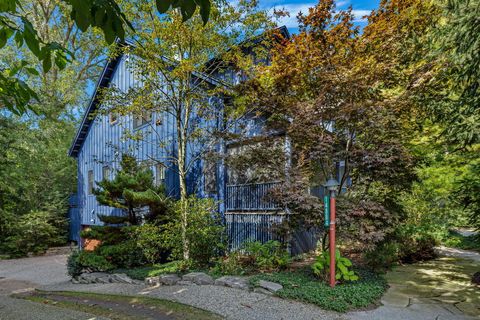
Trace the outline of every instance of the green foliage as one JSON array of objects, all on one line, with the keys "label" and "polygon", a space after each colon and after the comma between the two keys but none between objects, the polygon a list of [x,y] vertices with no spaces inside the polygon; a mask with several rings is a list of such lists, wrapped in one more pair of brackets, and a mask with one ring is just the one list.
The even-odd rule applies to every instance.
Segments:
[{"label": "green foliage", "polygon": [[79,276],[82,272],[83,268],[81,264],[80,263],[80,259],[81,251],[77,250],[75,250],[68,256],[67,263],[67,274],[71,276],[71,277],[75,277]]},{"label": "green foliage", "polygon": [[399,261],[406,263],[413,263],[419,261],[429,260],[435,258],[436,254],[434,248],[437,242],[433,235],[411,225],[406,225],[399,228],[396,235],[397,241],[399,245]]},{"label": "green foliage", "polygon": [[104,272],[108,271],[113,270],[116,266],[110,262],[107,258],[98,254],[94,251],[81,251],[81,252],[78,258],[78,263],[81,267],[83,271],[94,272]]},{"label": "green foliage", "polygon": [[212,272],[216,274],[236,274],[240,275],[244,274],[260,272],[268,272],[279,271],[287,268],[291,261],[291,258],[289,254],[282,246],[280,242],[271,240],[263,244],[258,241],[244,243],[243,248],[239,250],[231,252],[227,256],[218,258],[215,265],[212,269]]},{"label": "green foliage", "polygon": [[464,176],[458,182],[456,191],[456,195],[464,209],[468,212],[469,216],[470,224],[478,231],[480,231],[480,157],[476,162],[472,163],[468,168]]},{"label": "green foliage", "polygon": [[279,241],[270,240],[263,244],[259,241],[251,242],[246,242],[242,251],[247,258],[249,266],[250,265],[255,269],[261,271],[277,271],[286,268],[289,264],[291,260],[289,254],[282,245]]},{"label": "green foliage", "polygon": [[138,249],[142,252],[144,257],[147,262],[153,264],[159,262],[164,259],[169,254],[163,246],[162,238],[163,239],[161,227],[155,224],[147,223],[135,229],[134,233],[134,237],[136,240],[136,245]]},{"label": "green foliage", "polygon": [[[5,249],[13,255],[25,255],[30,252],[36,254],[44,252],[49,246],[61,244],[65,242],[65,238],[60,230],[56,228],[52,220],[55,219],[49,212],[37,211],[33,211],[22,216],[17,223],[13,226],[12,235],[5,239]],[[63,224],[59,221],[55,221],[56,225],[60,224],[66,227],[66,220],[63,220]]]},{"label": "green foliage", "polygon": [[149,266],[144,266],[126,269],[118,269],[114,271],[117,272],[125,273],[129,276],[134,279],[143,280],[148,277],[158,276],[159,275],[164,274],[179,273],[185,270],[183,261],[172,261],[162,264],[156,264]]},{"label": "green foliage", "polygon": [[[60,72],[74,59],[74,53],[67,48],[68,42],[52,41],[50,32],[46,32],[47,37],[40,35],[46,31],[44,24],[35,25],[37,21],[26,8],[31,4],[26,4],[19,0],[0,0],[0,49],[10,42],[19,49],[25,44],[29,51],[38,61],[42,66],[44,73],[48,73],[54,64]],[[61,30],[68,34],[77,34],[77,28],[85,33],[90,26],[98,28],[103,31],[107,43],[112,44],[118,36],[123,42],[125,38],[126,28],[133,30],[133,27],[115,0],[61,0],[42,5],[41,9],[48,17],[46,24],[57,24],[59,19],[63,22],[68,20],[66,16],[69,15],[75,25],[69,25],[68,30]],[[35,111],[31,104],[32,100],[40,101],[38,94],[24,81],[19,73],[20,69],[12,68],[0,73],[0,99],[3,107],[20,116],[29,109]],[[158,12],[164,14],[170,9],[179,8],[184,21],[192,17],[198,7],[204,23],[208,21],[211,5],[210,0],[197,1],[193,0],[176,1],[170,0],[155,1]],[[31,62],[22,59],[22,67],[30,77],[40,75]],[[56,21],[56,16],[60,13],[61,17]],[[72,42],[77,45],[77,40]],[[53,5],[53,10],[49,7]]]},{"label": "green foliage", "polygon": [[[335,279],[341,281],[357,281],[359,278],[357,274],[353,270],[349,269],[352,267],[352,262],[348,259],[341,256],[339,249],[336,249],[335,258],[335,264],[336,268],[335,275]],[[316,260],[312,266],[312,270],[315,275],[322,278],[328,278],[330,270],[330,255],[328,251],[324,251],[316,257]]]},{"label": "green foliage", "polygon": [[448,247],[458,248],[466,250],[471,250],[480,251],[480,237],[477,235],[464,236],[459,233],[455,231],[449,231],[447,235],[442,239],[442,243]]},{"label": "green foliage", "polygon": [[225,242],[224,227],[217,209],[217,204],[211,199],[202,199],[192,196],[183,201],[181,200],[175,202],[171,219],[162,228],[161,236],[164,248],[171,250],[171,259],[176,260],[183,258],[184,248],[182,238],[182,222],[181,215],[184,209],[188,212],[187,219],[186,238],[189,245],[190,257],[191,263],[195,266],[204,266],[211,262],[212,258],[222,253],[225,248]]},{"label": "green foliage", "polygon": [[364,253],[364,260],[367,265],[375,271],[379,271],[382,272],[389,269],[393,266],[399,262],[399,244],[395,241],[388,241],[388,240],[376,246],[373,250],[369,250]]},{"label": "green foliage", "polygon": [[[148,214],[145,219],[149,220],[156,219],[166,215],[168,209],[169,201],[165,194],[165,189],[163,185],[155,186],[154,181],[153,174],[151,170],[138,164],[136,158],[128,154],[122,154],[121,167],[112,180],[105,179],[97,183],[100,188],[92,190],[100,204],[125,210],[127,214],[128,222],[133,225],[139,224],[141,220],[139,213],[145,207],[149,207]],[[104,217],[102,218],[109,220],[117,223],[122,220],[118,218]]]},{"label": "green foliage", "polygon": [[324,309],[342,312],[369,307],[378,304],[379,300],[386,290],[388,286],[384,278],[371,272],[360,269],[354,271],[359,275],[360,280],[352,282],[343,283],[331,288],[325,283],[319,282],[317,277],[309,269],[294,271],[269,274],[262,274],[254,276],[249,280],[254,285],[260,280],[264,280],[276,282],[283,285],[283,289],[275,293],[280,297],[314,304]]}]

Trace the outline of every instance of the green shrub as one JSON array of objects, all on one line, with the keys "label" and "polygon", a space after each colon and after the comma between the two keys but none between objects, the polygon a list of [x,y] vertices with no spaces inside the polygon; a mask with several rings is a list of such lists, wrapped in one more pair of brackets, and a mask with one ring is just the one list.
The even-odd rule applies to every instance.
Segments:
[{"label": "green shrub", "polygon": [[[221,255],[225,248],[225,231],[215,202],[211,199],[201,199],[194,197],[187,198],[186,206],[188,211],[187,226],[187,237],[189,244],[189,250],[191,262],[193,266],[204,266],[209,264],[215,256]],[[179,200],[174,206],[173,215],[168,223],[162,226],[162,230],[161,234],[163,247],[171,251],[171,260],[179,260],[183,258],[183,249],[181,221],[181,216],[182,204]]]},{"label": "green shrub", "polygon": [[280,242],[271,240],[263,244],[259,241],[251,242],[246,242],[241,250],[231,252],[228,256],[217,259],[215,267],[212,270],[213,273],[226,274],[236,274],[238,275],[255,272],[269,272],[278,271],[286,268],[291,263],[291,258],[287,251],[282,246]]},{"label": "green shrub", "polygon": [[76,277],[82,273],[83,267],[80,263],[80,257],[81,251],[77,250],[74,250],[70,255],[67,260],[67,273],[72,277]]},{"label": "green shrub", "polygon": [[238,251],[234,251],[227,256],[218,258],[214,266],[211,270],[211,273],[215,274],[226,275],[244,275],[247,271],[246,267],[243,263],[242,259],[243,255]]},{"label": "green shrub", "polygon": [[373,250],[365,252],[364,257],[365,263],[374,270],[381,271],[389,269],[399,261],[399,244],[395,241],[387,241],[389,242],[384,242],[379,245]]},{"label": "green shrub", "polygon": [[[337,248],[335,255],[335,265],[336,269],[335,272],[335,279],[338,280],[351,281],[355,281],[359,279],[358,275],[354,271],[349,268],[352,267],[352,262],[348,259],[341,256],[340,252]],[[324,279],[328,279],[330,271],[330,262],[331,260],[329,252],[323,251],[320,255],[316,257],[316,260],[312,266],[312,270],[315,275]]]},{"label": "green shrub", "polygon": [[286,268],[289,264],[291,260],[289,253],[283,248],[281,243],[277,241],[271,240],[263,244],[258,241],[245,243],[244,248],[245,261],[251,260],[251,265],[259,270],[266,271],[271,271],[280,270]]},{"label": "green shrub", "polygon": [[115,269],[116,266],[106,259],[105,257],[98,254],[94,251],[81,251],[81,252],[78,258],[79,264],[83,270],[90,272],[104,272],[109,271]]},{"label": "green shrub", "polygon": [[164,238],[161,233],[162,231],[161,227],[151,223],[147,223],[141,226],[140,226],[135,229],[134,234],[135,239],[137,248],[142,252],[144,258],[148,263],[153,264],[161,262],[165,262],[170,252],[164,248],[163,239]]},{"label": "green shrub", "polygon": [[[8,252],[12,253],[13,256],[21,256],[30,253],[38,254],[44,252],[49,246],[61,244],[65,243],[65,237],[60,232],[53,222],[51,213],[43,211],[33,211],[23,215],[14,226],[12,232],[13,235],[9,237],[5,240],[5,246]],[[56,224],[61,223],[57,221]]]},{"label": "green shrub", "polygon": [[400,244],[400,248],[399,257],[400,261],[406,263],[413,263],[419,261],[423,261],[432,259],[436,257],[436,252],[435,254],[434,248],[436,244],[436,241],[434,237],[428,234],[408,234],[402,238]]}]

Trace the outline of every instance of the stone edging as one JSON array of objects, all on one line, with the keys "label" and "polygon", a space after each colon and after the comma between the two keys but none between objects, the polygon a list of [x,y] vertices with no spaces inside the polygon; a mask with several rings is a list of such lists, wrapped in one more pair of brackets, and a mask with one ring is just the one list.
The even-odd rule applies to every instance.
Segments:
[{"label": "stone edging", "polygon": [[[213,279],[210,275],[202,272],[192,272],[181,276],[174,274],[165,274],[153,277],[149,277],[145,279],[144,284],[150,286],[192,285],[211,285],[222,286],[249,291],[253,290],[255,292],[266,294],[272,294],[284,288],[280,284],[268,281],[260,280],[255,288],[251,288],[249,284],[248,277],[232,276],[223,276],[217,279]],[[112,274],[100,272],[94,272],[90,273],[83,273],[77,277],[72,278],[72,282],[81,284],[96,283],[115,283],[138,284],[143,284],[141,281],[132,279],[125,274],[121,273]]]}]

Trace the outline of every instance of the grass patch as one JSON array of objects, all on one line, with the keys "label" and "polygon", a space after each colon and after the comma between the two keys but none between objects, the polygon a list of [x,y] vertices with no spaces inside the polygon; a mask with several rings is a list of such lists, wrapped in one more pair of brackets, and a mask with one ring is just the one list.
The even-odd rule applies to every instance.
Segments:
[{"label": "grass patch", "polygon": [[104,294],[77,292],[56,292],[36,291],[32,294],[21,296],[17,296],[31,301],[54,306],[83,312],[116,320],[153,319],[151,318],[172,319],[197,319],[201,320],[214,319],[223,319],[220,316],[207,311],[179,303],[165,300],[146,297],[139,297]]},{"label": "grass patch", "polygon": [[262,274],[254,276],[250,279],[252,285],[255,285],[260,280],[264,280],[276,282],[283,285],[283,289],[277,292],[278,297],[292,299],[314,304],[324,309],[342,312],[369,307],[378,304],[379,300],[387,288],[387,282],[383,277],[362,269],[354,270],[360,275],[360,280],[353,282],[338,285],[333,289],[313,275],[309,268],[305,268],[294,271],[282,272],[270,274]]},{"label": "grass patch", "polygon": [[119,269],[112,271],[115,273],[124,273],[133,279],[142,280],[148,277],[158,276],[159,275],[164,274],[181,273],[181,261],[174,261],[163,264],[158,264],[154,265],[128,269]]},{"label": "grass patch", "polygon": [[480,252],[480,236],[476,235],[468,236],[464,236],[454,231],[449,231],[448,236],[444,239],[443,243],[445,246],[467,250],[472,250]]}]

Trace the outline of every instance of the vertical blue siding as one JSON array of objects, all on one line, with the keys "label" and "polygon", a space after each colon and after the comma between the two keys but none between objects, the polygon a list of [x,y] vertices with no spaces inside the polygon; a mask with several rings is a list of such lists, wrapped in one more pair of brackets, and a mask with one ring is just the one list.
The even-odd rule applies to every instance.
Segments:
[{"label": "vertical blue siding", "polygon": [[[95,182],[102,181],[102,169],[105,165],[110,167],[112,176],[118,168],[122,153],[130,152],[140,161],[155,159],[163,162],[166,157],[170,156],[176,152],[174,121],[173,116],[163,113],[153,113],[151,123],[137,129],[142,132],[141,142],[123,138],[125,133],[133,131],[133,119],[130,115],[119,117],[116,123],[110,124],[108,115],[98,114],[90,127],[84,143],[78,155],[78,187],[79,207],[82,225],[101,225],[98,215],[121,215],[122,211],[118,209],[100,205],[94,195],[88,194],[88,171],[93,170]],[[111,85],[125,92],[130,88],[140,84],[129,65],[128,60],[124,55],[119,63],[112,77]],[[179,185],[178,177],[175,173],[175,168],[168,165],[165,174],[165,181],[168,194],[175,197],[178,193]],[[168,143],[166,148],[157,147],[163,141]],[[162,125],[153,128],[160,117]]]}]

